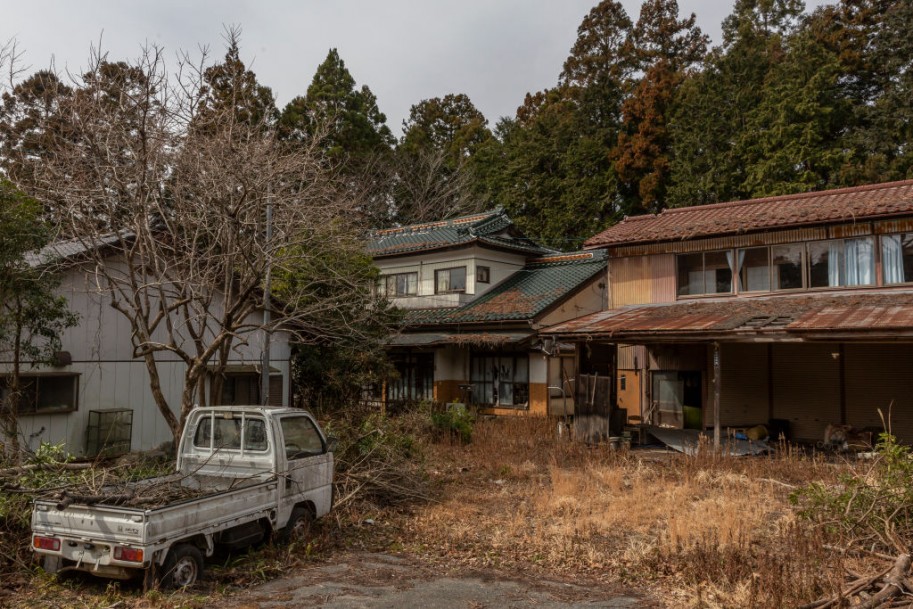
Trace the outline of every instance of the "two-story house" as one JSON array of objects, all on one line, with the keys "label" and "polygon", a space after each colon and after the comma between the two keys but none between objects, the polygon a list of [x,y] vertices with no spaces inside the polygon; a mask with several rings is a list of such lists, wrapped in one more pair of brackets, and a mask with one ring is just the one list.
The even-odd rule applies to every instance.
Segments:
[{"label": "two-story house", "polygon": [[598,251],[563,254],[540,246],[524,236],[502,210],[374,232],[367,247],[381,273],[380,288],[394,304],[406,310],[405,330],[390,341],[390,352],[398,373],[383,389],[388,401],[411,401],[464,402],[486,407],[483,411],[497,414],[523,412],[545,414],[550,409],[573,408],[573,398],[563,398],[575,365],[572,347],[562,355],[559,346],[544,350],[539,335],[541,328],[605,308],[605,253]]},{"label": "two-story house", "polygon": [[880,411],[889,418],[892,432],[907,443],[913,441],[913,180],[836,190],[667,210],[657,215],[630,217],[588,240],[586,247],[608,253],[608,309],[548,329],[558,340],[607,345],[615,352],[614,371],[618,407],[655,425],[701,428],[766,424],[794,439],[820,440],[828,424],[847,424],[861,429],[882,427]]}]

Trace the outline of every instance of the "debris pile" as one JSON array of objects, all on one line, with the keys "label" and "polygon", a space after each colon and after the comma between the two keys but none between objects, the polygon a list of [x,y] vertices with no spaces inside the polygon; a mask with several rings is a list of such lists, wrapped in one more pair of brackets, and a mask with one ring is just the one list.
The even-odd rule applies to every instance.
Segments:
[{"label": "debris pile", "polygon": [[898,556],[891,567],[872,576],[861,576],[855,573],[848,573],[848,581],[839,594],[822,598],[802,606],[798,609],[833,609],[849,607],[855,609],[890,609],[911,606],[911,596],[913,596],[913,579],[910,579],[911,557],[908,553]]}]

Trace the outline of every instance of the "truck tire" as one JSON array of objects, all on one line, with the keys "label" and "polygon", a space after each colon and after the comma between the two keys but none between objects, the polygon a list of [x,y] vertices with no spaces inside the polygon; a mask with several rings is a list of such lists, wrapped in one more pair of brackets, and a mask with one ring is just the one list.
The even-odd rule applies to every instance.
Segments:
[{"label": "truck tire", "polygon": [[174,589],[191,587],[199,581],[203,572],[203,560],[202,553],[195,545],[185,543],[175,545],[168,553],[161,571],[160,584],[164,589]]},{"label": "truck tire", "polygon": [[284,543],[300,542],[308,538],[313,520],[313,516],[310,510],[304,507],[298,506],[293,509],[286,526],[281,530],[280,541]]},{"label": "truck tire", "polygon": [[62,559],[58,556],[44,556],[42,560],[42,569],[49,574],[58,574],[61,567]]}]

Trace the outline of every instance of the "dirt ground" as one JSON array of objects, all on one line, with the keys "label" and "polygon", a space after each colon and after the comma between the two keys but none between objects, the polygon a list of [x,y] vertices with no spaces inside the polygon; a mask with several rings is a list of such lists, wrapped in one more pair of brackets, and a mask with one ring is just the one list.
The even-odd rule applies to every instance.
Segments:
[{"label": "dirt ground", "polygon": [[424,565],[414,559],[376,553],[350,553],[334,559],[332,563],[305,568],[242,593],[222,606],[226,609],[279,609],[305,607],[317,607],[325,609],[375,609],[386,608],[409,609],[446,608],[475,609],[613,609],[630,608],[643,609],[656,606],[648,601],[601,584],[559,579],[516,577],[494,570],[485,570],[445,572]]}]

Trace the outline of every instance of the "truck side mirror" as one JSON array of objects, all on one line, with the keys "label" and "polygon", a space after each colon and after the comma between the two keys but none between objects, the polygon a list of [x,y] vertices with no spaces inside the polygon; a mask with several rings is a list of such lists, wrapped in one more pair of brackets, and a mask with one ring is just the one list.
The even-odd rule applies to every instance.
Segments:
[{"label": "truck side mirror", "polygon": [[327,436],[327,452],[335,452],[338,447],[338,438],[334,436]]}]

